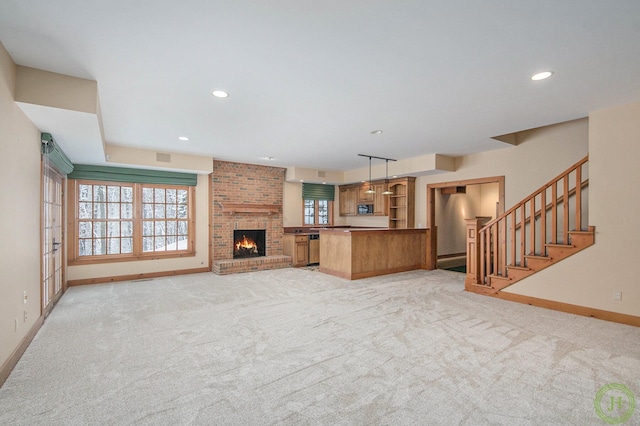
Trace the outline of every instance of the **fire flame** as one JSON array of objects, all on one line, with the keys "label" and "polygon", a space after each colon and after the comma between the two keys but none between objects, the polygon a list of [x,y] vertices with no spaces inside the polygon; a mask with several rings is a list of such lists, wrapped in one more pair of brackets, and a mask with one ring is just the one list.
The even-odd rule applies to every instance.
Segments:
[{"label": "fire flame", "polygon": [[256,243],[251,239],[249,239],[244,235],[243,234],[243,238],[236,241],[235,246],[235,250],[238,251],[242,248],[243,249],[248,250],[251,252],[257,253],[258,251],[258,247]]}]

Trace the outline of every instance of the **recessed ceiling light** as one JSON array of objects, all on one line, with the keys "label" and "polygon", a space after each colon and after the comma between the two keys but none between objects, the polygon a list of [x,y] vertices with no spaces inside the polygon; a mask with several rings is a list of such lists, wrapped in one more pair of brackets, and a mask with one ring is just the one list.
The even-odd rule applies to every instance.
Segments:
[{"label": "recessed ceiling light", "polygon": [[301,182],[304,182],[304,180],[302,179],[298,180]]},{"label": "recessed ceiling light", "polygon": [[213,96],[220,98],[226,98],[230,95],[226,92],[221,90],[214,90],[212,93]]},{"label": "recessed ceiling light", "polygon": [[324,181],[323,180],[322,184],[326,184],[328,182]]},{"label": "recessed ceiling light", "polygon": [[371,131],[370,133],[375,135],[380,134],[384,131],[380,130],[373,130],[375,131]]},{"label": "recessed ceiling light", "polygon": [[548,78],[553,75],[553,72],[551,71],[546,71],[535,74],[531,78],[531,80],[538,81],[538,80],[542,80]]},{"label": "recessed ceiling light", "polygon": [[266,160],[268,161],[272,161],[276,159],[275,157],[266,156],[264,157],[260,157],[260,159]]},{"label": "recessed ceiling light", "polygon": [[181,141],[189,141],[189,137],[184,136],[180,136],[177,138]]}]

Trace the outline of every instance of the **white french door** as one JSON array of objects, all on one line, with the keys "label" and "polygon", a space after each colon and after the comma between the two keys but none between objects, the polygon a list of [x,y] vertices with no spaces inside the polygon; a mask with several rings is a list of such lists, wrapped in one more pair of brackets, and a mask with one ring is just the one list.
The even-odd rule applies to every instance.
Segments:
[{"label": "white french door", "polygon": [[48,165],[48,161],[44,161],[43,170],[42,201],[42,240],[41,244],[42,250],[42,288],[41,295],[43,316],[47,314],[53,306],[53,302],[62,294],[63,286],[63,244],[64,240],[63,193],[63,185],[64,179],[62,175]]}]

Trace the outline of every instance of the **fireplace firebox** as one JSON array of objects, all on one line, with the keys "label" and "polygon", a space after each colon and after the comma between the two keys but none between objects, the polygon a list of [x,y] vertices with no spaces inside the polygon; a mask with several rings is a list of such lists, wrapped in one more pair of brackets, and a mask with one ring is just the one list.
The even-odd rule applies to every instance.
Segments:
[{"label": "fireplace firebox", "polygon": [[233,241],[233,259],[266,256],[266,230],[234,230]]}]

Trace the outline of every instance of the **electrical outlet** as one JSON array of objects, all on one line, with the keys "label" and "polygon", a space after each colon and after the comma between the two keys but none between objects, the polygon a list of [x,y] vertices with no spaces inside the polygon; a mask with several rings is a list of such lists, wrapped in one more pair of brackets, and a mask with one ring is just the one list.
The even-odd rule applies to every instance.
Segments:
[{"label": "electrical outlet", "polygon": [[622,296],[622,292],[620,291],[616,291],[615,293],[614,291],[613,297],[614,301],[621,301]]},{"label": "electrical outlet", "polygon": [[23,303],[26,304],[28,299],[27,291],[24,291],[23,294]]},{"label": "electrical outlet", "polygon": [[27,322],[28,318],[28,313],[25,309],[23,312],[23,318],[25,323]]}]

